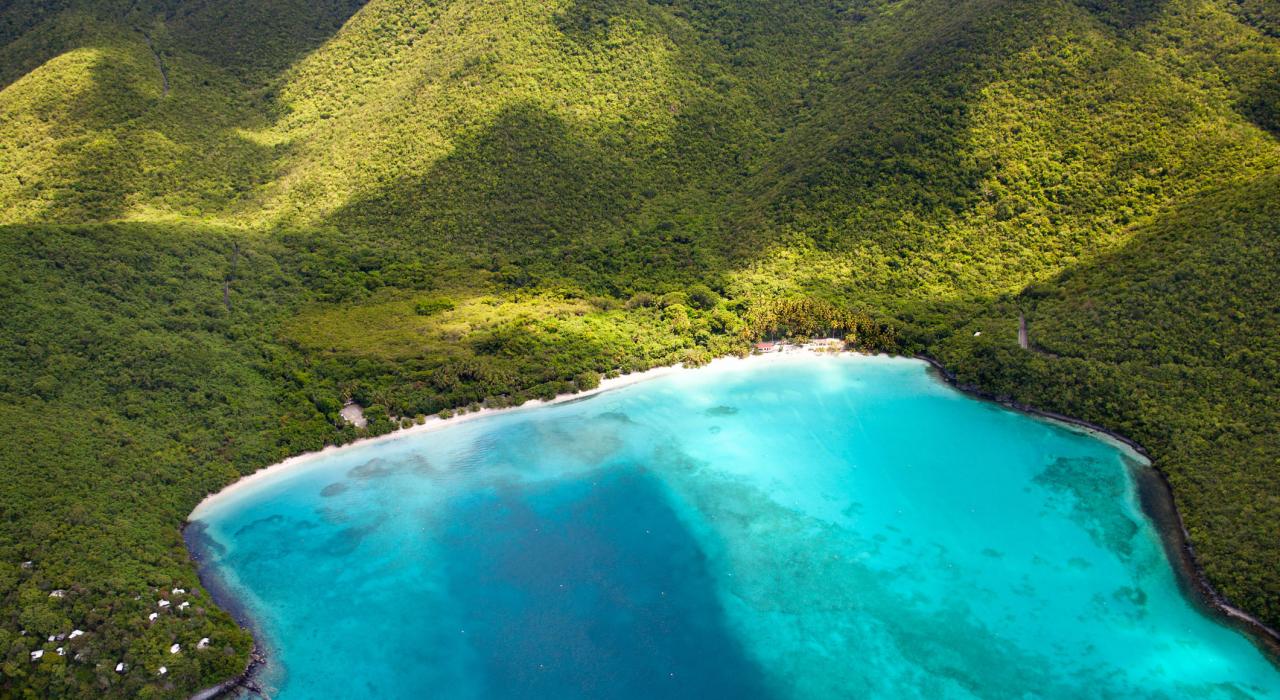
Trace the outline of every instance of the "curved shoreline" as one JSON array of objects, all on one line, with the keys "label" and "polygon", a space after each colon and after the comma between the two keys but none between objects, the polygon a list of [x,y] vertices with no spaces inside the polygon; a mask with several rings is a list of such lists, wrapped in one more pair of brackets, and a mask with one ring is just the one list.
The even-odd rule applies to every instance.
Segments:
[{"label": "curved shoreline", "polygon": [[[477,411],[456,414],[447,418],[434,415],[427,418],[424,423],[396,429],[382,435],[363,437],[342,445],[329,445],[321,449],[298,454],[239,478],[218,491],[209,494],[186,516],[189,523],[213,508],[230,500],[232,496],[250,486],[271,483],[311,461],[379,442],[392,441],[453,426],[487,416],[502,414],[548,406],[583,399],[602,392],[623,387],[687,369],[681,365],[659,367],[604,380],[595,388],[571,394],[561,394],[550,400],[533,399],[518,406],[499,408],[482,408]],[[718,358],[712,363],[740,358]]]},{"label": "curved shoreline", "polygon": [[967,395],[1031,415],[1083,429],[1090,433],[1105,436],[1130,448],[1148,461],[1148,468],[1135,474],[1143,511],[1153,522],[1181,587],[1191,600],[1229,626],[1243,632],[1275,665],[1280,666],[1280,632],[1233,604],[1212,585],[1199,562],[1187,528],[1174,500],[1172,487],[1167,477],[1144,447],[1130,438],[1091,422],[1018,402],[976,386],[958,382],[956,375],[935,358],[918,353],[915,358],[927,362],[945,382]]},{"label": "curved shoreline", "polygon": [[[431,415],[425,423],[296,455],[253,472],[210,494],[193,509],[182,526],[184,540],[195,564],[201,582],[217,605],[228,612],[255,638],[247,667],[240,675],[192,695],[190,700],[212,700],[242,689],[267,697],[253,679],[268,665],[262,638],[245,611],[201,558],[200,545],[186,534],[200,514],[230,501],[230,497],[250,486],[276,481],[311,461],[368,444],[410,437],[491,415],[496,415],[582,400],[604,392],[680,372],[733,363],[809,355],[817,357],[848,355],[878,356],[848,351],[831,352],[823,341],[801,345],[783,345],[777,350],[743,356],[722,356],[701,367],[686,367],[681,364],[657,367],[604,380],[592,390],[560,395],[550,400],[532,400],[518,406],[495,409],[487,408],[446,418]],[[1140,470],[1133,470],[1143,512],[1153,521],[1179,585],[1192,601],[1205,612],[1245,634],[1273,663],[1280,667],[1280,632],[1233,605],[1213,587],[1199,564],[1166,475],[1157,467],[1149,452],[1136,441],[1089,421],[1019,403],[972,385],[962,384],[942,363],[929,355],[882,355],[923,361],[947,384],[970,398],[986,401],[1074,430],[1082,431],[1138,456],[1146,465]]]},{"label": "curved shoreline", "polygon": [[213,601],[251,635],[253,643],[245,669],[239,674],[213,686],[205,688],[190,696],[189,700],[211,700],[230,696],[233,692],[244,690],[265,698],[269,697],[256,682],[257,674],[267,666],[267,655],[261,633],[243,605],[228,589],[223,579],[214,568],[205,563],[204,556],[208,548],[204,524],[187,521],[180,529],[183,541],[195,566],[198,579]]},{"label": "curved shoreline", "polygon": [[244,476],[202,499],[188,515],[181,528],[183,539],[201,584],[220,608],[226,611],[253,637],[254,643],[247,666],[239,675],[190,695],[189,700],[212,700],[229,697],[242,690],[267,699],[266,694],[256,682],[257,676],[268,666],[268,655],[263,637],[244,607],[228,590],[216,571],[205,562],[201,526],[195,520],[221,504],[225,505],[237,494],[252,486],[272,483],[315,460],[371,444],[405,438],[459,424],[486,416],[518,411],[584,399],[607,390],[615,389],[685,369],[682,365],[659,367],[603,380],[596,388],[572,394],[561,394],[548,401],[535,399],[520,405],[498,409],[487,408],[444,418],[437,415],[428,417],[425,422],[380,435],[360,438],[342,445],[329,445],[321,449],[298,454]]},{"label": "curved shoreline", "polygon": [[705,365],[690,368],[680,364],[664,366],[604,379],[595,388],[570,394],[561,394],[549,400],[534,399],[517,406],[481,409],[448,417],[430,416],[425,422],[377,436],[364,437],[342,445],[329,445],[321,449],[298,454],[245,475],[201,500],[188,515],[181,527],[183,539],[200,581],[214,602],[253,636],[254,644],[247,667],[240,675],[194,693],[189,700],[210,700],[226,697],[239,690],[247,690],[265,698],[265,694],[254,679],[268,666],[268,651],[261,634],[240,602],[230,593],[215,571],[204,562],[204,548],[196,520],[202,514],[231,501],[233,496],[251,486],[268,484],[281,479],[311,461],[375,443],[405,438],[449,427],[479,418],[583,400],[600,393],[680,372],[745,361],[767,361],[800,354],[823,356],[858,353],[841,352],[836,353],[823,349],[827,340],[801,345],[786,345],[775,351],[741,356],[729,355],[715,358]]}]

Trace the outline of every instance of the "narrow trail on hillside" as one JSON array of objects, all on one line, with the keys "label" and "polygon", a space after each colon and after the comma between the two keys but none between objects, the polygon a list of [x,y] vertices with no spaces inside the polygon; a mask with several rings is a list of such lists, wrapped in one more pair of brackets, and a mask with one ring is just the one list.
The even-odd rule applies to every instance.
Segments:
[{"label": "narrow trail on hillside", "polygon": [[1021,348],[1046,357],[1056,358],[1059,356],[1036,346],[1030,342],[1028,327],[1024,312],[1019,314],[1018,343]]},{"label": "narrow trail on hillside", "polygon": [[144,38],[148,48],[150,51],[161,77],[162,83],[162,98],[169,94],[170,84],[166,66],[165,66],[161,57],[155,46],[150,34],[140,28],[136,29]]}]

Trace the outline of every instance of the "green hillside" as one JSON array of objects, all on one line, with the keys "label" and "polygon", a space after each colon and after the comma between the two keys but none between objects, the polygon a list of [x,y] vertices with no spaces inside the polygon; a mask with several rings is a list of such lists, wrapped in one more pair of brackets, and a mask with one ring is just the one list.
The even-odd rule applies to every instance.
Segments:
[{"label": "green hillside", "polygon": [[[1208,577],[1236,605],[1280,626],[1280,413],[1280,12],[1257,0],[866,0],[370,0],[231,0],[0,1],[0,363],[0,696],[179,697],[240,671],[251,641],[198,585],[178,528],[203,495],[290,454],[393,429],[392,418],[511,403],[594,385],[602,374],[746,351],[761,334],[843,332],[860,348],[931,355],[984,390],[1100,423],[1141,441],[1168,476]],[[186,588],[190,610],[146,621],[161,590]],[[369,429],[342,428],[336,413],[348,397],[369,407]],[[167,646],[205,637],[215,653],[169,656]],[[1032,347],[1017,347],[1018,314],[1027,318]],[[88,633],[65,644],[42,641],[76,627]]]}]

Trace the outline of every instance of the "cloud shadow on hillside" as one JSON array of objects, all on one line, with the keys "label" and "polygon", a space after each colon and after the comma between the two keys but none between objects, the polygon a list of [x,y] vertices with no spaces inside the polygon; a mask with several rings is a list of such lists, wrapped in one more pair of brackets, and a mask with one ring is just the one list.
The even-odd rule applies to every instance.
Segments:
[{"label": "cloud shadow on hillside", "polygon": [[1076,4],[1089,12],[1101,21],[1116,30],[1125,31],[1138,28],[1157,18],[1168,4],[1168,0],[1075,0]]},{"label": "cloud shadow on hillside", "polygon": [[366,4],[368,0],[287,0],[265,4],[257,0],[165,0],[162,18],[180,48],[198,55],[242,78],[275,77],[330,39]]},{"label": "cloud shadow on hillside", "polygon": [[832,78],[803,121],[777,144],[775,165],[755,179],[753,196],[775,202],[783,220],[800,217],[802,227],[819,232],[814,241],[821,248],[838,248],[849,240],[846,231],[857,237],[875,237],[886,231],[896,235],[885,246],[911,250],[931,243],[908,239],[924,227],[909,227],[903,235],[903,220],[945,220],[976,207],[984,195],[981,185],[998,164],[976,154],[972,140],[974,105],[981,100],[982,90],[1002,76],[1002,66],[1043,37],[1054,25],[1039,7],[972,1],[945,8],[913,6],[894,14],[891,21],[872,16],[854,29],[857,42],[872,48],[831,67]]},{"label": "cloud shadow on hillside", "polygon": [[[512,287],[565,281],[598,293],[625,294],[629,288],[649,289],[717,277],[732,263],[723,253],[724,229],[664,201],[669,194],[676,201],[683,183],[667,162],[629,146],[626,140],[590,132],[539,106],[527,102],[502,109],[488,126],[456,141],[453,150],[424,172],[401,178],[389,186],[356,199],[330,216],[327,223],[402,259],[430,261],[444,255],[461,256],[497,274]],[[683,147],[677,142],[669,148],[678,162]]]}]

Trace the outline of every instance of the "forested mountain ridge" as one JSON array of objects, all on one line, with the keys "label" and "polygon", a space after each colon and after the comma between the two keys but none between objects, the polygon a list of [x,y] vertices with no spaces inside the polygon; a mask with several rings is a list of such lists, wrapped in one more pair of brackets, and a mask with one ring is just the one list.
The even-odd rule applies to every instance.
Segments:
[{"label": "forested mountain ridge", "polygon": [[[825,318],[814,329],[848,325],[862,348],[935,354],[962,378],[1013,398],[1104,424],[1143,442],[1167,474],[1209,577],[1237,605],[1280,625],[1280,460],[1275,397],[1280,395],[1280,210],[1280,23],[1271,3],[1228,0],[1147,2],[654,0],[277,2],[12,0],[0,4],[0,204],[4,313],[0,464],[0,650],[5,693],[80,696],[178,696],[242,669],[250,640],[198,588],[177,528],[202,495],[287,455],[358,436],[335,415],[345,397],[371,407],[372,433],[393,429],[389,419],[479,404],[500,405],[592,384],[600,374],[739,351],[791,309]],[[190,590],[192,612],[146,621],[161,590]],[[216,654],[169,656],[168,645],[211,637]],[[1027,318],[1033,349],[1016,346],[1018,315]],[[75,627],[88,633],[71,643],[41,641]],[[48,646],[70,649],[32,664],[28,652]]]}]

